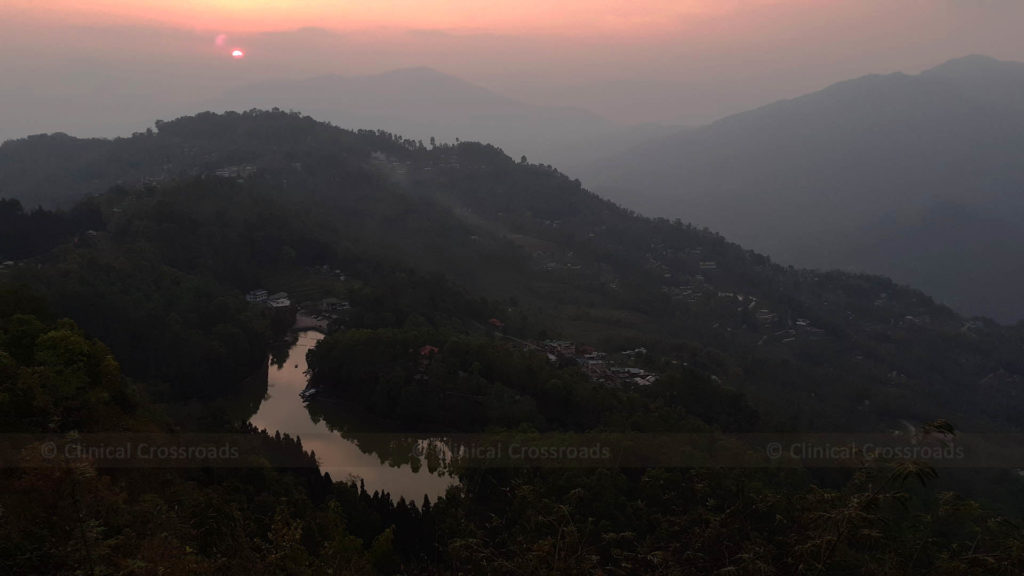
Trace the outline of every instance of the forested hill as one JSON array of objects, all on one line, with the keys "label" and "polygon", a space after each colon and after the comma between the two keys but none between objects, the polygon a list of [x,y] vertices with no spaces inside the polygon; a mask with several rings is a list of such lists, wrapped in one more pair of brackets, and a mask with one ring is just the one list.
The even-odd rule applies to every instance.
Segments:
[{"label": "forested hill", "polygon": [[[283,274],[297,275],[320,263],[359,268],[378,278],[381,264],[448,279],[463,294],[451,302],[487,298],[488,305],[451,304],[450,313],[481,324],[493,317],[523,338],[562,337],[608,352],[646,346],[662,372],[685,369],[748,395],[770,424],[801,429],[881,430],[902,420],[927,421],[942,416],[966,427],[1020,428],[1024,328],[964,319],[920,293],[879,277],[784,268],[717,235],[676,221],[643,218],[598,197],[552,168],[510,158],[494,147],[475,143],[425,145],[385,133],[344,131],[292,113],[203,114],[158,124],[156,131],[121,140],[76,142],[90,153],[72,154],[98,182],[122,185],[87,202],[102,213],[103,229],[37,258],[44,265],[32,272],[61,306],[81,308],[85,328],[101,332],[105,322],[80,285],[38,278],[58,273],[71,278],[86,268],[114,275],[126,253],[145,258],[168,286],[196,277],[214,295],[234,298]],[[424,316],[441,301],[427,289],[393,283],[371,297],[378,307],[393,306],[372,323],[402,326],[410,315]],[[19,181],[48,195],[60,197],[61,170],[24,164]],[[8,152],[28,150],[60,135],[4,144]],[[3,215],[13,223],[33,216],[12,206]],[[139,326],[164,311],[158,308],[139,316]],[[258,329],[236,326],[250,344]],[[116,308],[112,291],[96,288]],[[193,316],[176,311],[189,330]],[[129,366],[131,358],[110,343]],[[85,233],[70,230],[67,241]],[[226,299],[219,314],[234,306]],[[105,329],[116,338],[116,325]]]},{"label": "forested hill", "polygon": [[[332,423],[331,406],[352,406],[426,434],[503,430],[581,433],[698,434],[716,447],[742,432],[885,431],[911,423],[923,431],[1020,431],[1024,328],[963,319],[923,294],[878,277],[791,269],[683,222],[641,217],[596,196],[563,174],[478,143],[426,146],[386,133],[344,131],[292,113],[255,112],[182,118],[126,140],[78,142],[103,189],[65,212],[27,209],[17,200],[0,201],[0,425],[12,432],[162,431],[174,442],[181,431],[227,431],[257,440],[260,462],[286,456],[300,468],[112,468],[59,458],[50,466],[0,467],[0,573],[155,572],[199,574],[548,574],[877,573],[1016,574],[1022,567],[1020,477],[1014,470],[961,471],[898,458],[865,458],[856,469],[757,468],[455,467],[460,482],[441,499],[418,506],[320,475],[300,439],[257,432],[247,423],[267,393],[265,354],[294,320],[294,309],[249,305],[244,295],[255,288],[284,291],[307,310],[344,298],[351,307],[330,322],[327,335],[307,357],[316,389],[309,413]],[[21,178],[55,195],[68,175],[49,165],[24,164]],[[592,357],[635,371],[648,379],[605,378],[593,372]],[[29,445],[18,457],[37,463],[41,447]],[[984,499],[984,503],[954,495],[950,488]]]},{"label": "forested hill", "polygon": [[16,198],[26,207],[68,207],[88,195],[101,193],[117,182],[132,186],[144,182],[158,182],[203,174],[227,166],[258,159],[264,167],[287,165],[292,155],[301,150],[319,149],[324,157],[336,161],[354,155],[365,160],[370,150],[385,149],[391,144],[379,138],[331,129],[310,119],[282,114],[262,115],[259,123],[243,122],[238,114],[217,115],[208,113],[171,122],[157,121],[155,128],[129,137],[113,139],[78,139],[63,133],[37,135],[3,142],[0,146],[0,197]]}]

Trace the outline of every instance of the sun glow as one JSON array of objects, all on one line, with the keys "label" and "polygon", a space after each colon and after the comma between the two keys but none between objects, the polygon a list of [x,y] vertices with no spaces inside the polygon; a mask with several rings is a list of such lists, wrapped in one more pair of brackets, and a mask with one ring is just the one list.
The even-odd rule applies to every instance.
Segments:
[{"label": "sun glow", "polygon": [[548,0],[493,0],[482,10],[478,0],[379,0],[375,2],[358,2],[354,0],[195,0],[95,0],[85,3],[75,0],[49,0],[45,4],[34,0],[3,0],[29,13],[51,13],[80,22],[110,19],[158,22],[200,30],[217,30],[238,33],[278,31],[311,26],[340,30],[393,28],[401,29],[535,33],[542,32],[580,33],[595,32],[650,32],[674,28],[690,19],[727,15],[767,5],[812,3],[808,0],[565,0],[553,3]]},{"label": "sun glow", "polygon": [[243,50],[239,49],[235,49],[231,52],[231,56],[236,59],[241,59],[245,57],[245,54]]}]

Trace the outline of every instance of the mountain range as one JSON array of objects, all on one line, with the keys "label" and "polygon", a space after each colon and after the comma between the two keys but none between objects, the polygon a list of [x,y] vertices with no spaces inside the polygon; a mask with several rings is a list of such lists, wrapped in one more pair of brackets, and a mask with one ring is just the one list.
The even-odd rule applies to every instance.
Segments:
[{"label": "mountain range", "polygon": [[[10,573],[63,573],[88,561],[100,572],[130,571],[183,558],[173,573],[327,573],[384,574],[495,573],[622,574],[803,573],[935,573],[988,575],[1000,567],[1024,566],[1020,549],[1021,479],[1017,439],[1024,407],[1024,327],[967,319],[923,293],[878,276],[791,268],[683,221],[646,217],[601,198],[555,168],[510,157],[495,146],[471,142],[430,146],[380,130],[347,131],[293,112],[251,111],[183,117],[119,140],[78,140],[66,135],[41,136],[4,145],[23,191],[56,195],[68,184],[103,188],[58,211],[27,209],[16,200],[0,200],[0,425],[10,436],[89,438],[92,431],[157,432],[172,446],[187,446],[192,431],[258,443],[239,460],[174,467],[111,465],[66,455],[46,465],[48,446],[37,441],[12,455],[32,464],[4,471],[0,563]],[[309,415],[386,462],[434,471],[438,462],[409,448],[456,431],[484,431],[482,447],[530,435],[559,452],[558,460],[519,462],[509,468],[490,458],[451,469],[459,481],[442,499],[412,503],[371,487],[322,475],[308,438],[257,430],[247,421],[272,389],[266,375],[288,357],[270,351],[295,324],[295,308],[260,305],[249,298],[257,288],[283,292],[306,312],[332,312],[325,338],[307,353],[312,395]],[[620,431],[628,437],[614,458],[585,462],[563,454]],[[681,468],[648,457],[701,454],[714,458]],[[366,415],[383,420],[399,437],[362,427]],[[818,432],[844,434],[842,443],[815,443]]]},{"label": "mountain range", "polygon": [[1019,256],[1024,239],[1024,86],[1024,64],[971,55],[917,74],[872,75],[836,84],[816,93],[779,102],[646,143],[602,162],[591,173],[597,191],[641,212],[679,218],[712,229],[789,265],[878,273],[926,291],[964,313],[1013,322],[1024,318],[1024,261]]},{"label": "mountain range", "polygon": [[[610,349],[642,345],[658,355],[701,368],[702,373],[749,395],[775,421],[798,422],[809,428],[873,429],[902,419],[919,420],[941,416],[968,423],[1017,427],[1018,389],[1024,374],[1020,361],[1021,328],[967,320],[918,291],[903,288],[882,277],[787,268],[712,233],[675,220],[645,218],[602,199],[552,167],[513,160],[496,147],[471,142],[430,148],[386,132],[342,130],[294,113],[254,111],[219,115],[210,113],[159,123],[155,132],[112,141],[50,136],[15,142],[39,152],[48,149],[91,160],[92,178],[120,185],[76,207],[70,216],[82,222],[96,221],[98,209],[115,245],[129,241],[140,254],[165,254],[157,265],[210,276],[237,295],[282,275],[305,275],[303,266],[367,267],[366,262],[386,262],[449,279],[468,293],[506,303],[496,318],[508,324],[525,314],[533,328]],[[117,262],[131,259],[98,252],[96,262],[77,249],[54,255],[68,264],[43,266],[41,274],[93,264],[100,266],[74,283],[55,278],[32,282],[64,291],[53,297],[58,304],[90,301],[74,292],[111,274],[109,283],[124,283]],[[113,344],[135,335],[107,322],[117,306],[107,312],[91,304],[72,317]],[[58,165],[23,162],[24,182],[46,183]],[[416,297],[400,286],[382,297],[389,307]],[[41,229],[42,224],[21,223],[25,230]],[[432,315],[437,304],[415,311]]]},{"label": "mountain range", "polygon": [[650,138],[671,133],[672,127],[657,125],[619,125],[582,108],[567,106],[542,106],[525,103],[431,68],[419,67],[395,70],[379,74],[356,76],[329,75],[300,80],[270,80],[231,89],[219,98],[203,103],[202,107],[210,110],[292,109],[348,129],[382,129],[418,140],[452,142],[459,140],[487,142],[498,146],[513,157],[527,156],[534,160],[572,172],[600,158],[625,150]]},{"label": "mountain range", "polygon": [[[619,125],[582,108],[534,105],[510,98],[454,76],[421,66],[362,76],[327,75],[297,80],[269,80],[233,87],[214,97],[198,96],[188,97],[146,93],[141,87],[123,88],[109,86],[99,93],[68,94],[57,98],[15,90],[0,91],[0,107],[19,111],[0,127],[0,140],[9,139],[9,146],[0,146],[0,193],[17,196],[30,205],[56,206],[99,189],[86,187],[91,180],[90,158],[71,149],[47,150],[55,156],[38,161],[53,163],[54,177],[64,181],[58,186],[54,180],[47,188],[64,187],[60,192],[41,194],[23,188],[15,182],[24,171],[25,140],[33,126],[44,126],[73,133],[104,136],[142,130],[151,117],[195,110],[235,111],[278,108],[296,110],[347,129],[384,130],[426,142],[482,141],[497,145],[514,158],[526,155],[531,161],[554,165],[566,172],[579,172],[596,160],[618,153],[648,140],[675,132],[675,127],[655,124]],[[117,178],[132,175],[132,166],[123,166],[124,171],[110,173]],[[75,173],[70,179],[59,175]]]},{"label": "mountain range", "polygon": [[[914,75],[868,76],[666,136],[666,126],[617,126],[580,108],[531,106],[429,68],[415,68],[368,76],[325,76],[299,81],[268,81],[233,89],[206,104],[211,109],[279,108],[300,110],[343,127],[381,129],[426,142],[489,141],[517,159],[522,156],[578,176],[603,195],[639,212],[681,219],[720,232],[783,263],[802,267],[876,273],[925,291],[965,314],[987,316],[1010,324],[1024,317],[1024,263],[1016,253],[1024,241],[1024,171],[1019,162],[1024,146],[1024,65],[971,55]],[[187,150],[166,139],[155,141],[166,161],[157,166],[144,162],[127,139],[85,141],[57,134],[11,140],[0,146],[0,194],[19,198],[27,206],[69,206],[84,195],[102,192],[110,182],[176,177],[179,167],[208,163],[202,142]]]}]

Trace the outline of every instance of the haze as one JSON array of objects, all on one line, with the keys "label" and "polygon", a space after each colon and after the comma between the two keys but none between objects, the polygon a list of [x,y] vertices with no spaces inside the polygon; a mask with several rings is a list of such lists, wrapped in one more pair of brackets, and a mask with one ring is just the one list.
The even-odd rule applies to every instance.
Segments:
[{"label": "haze", "polygon": [[[1024,60],[1024,39],[1016,29],[1024,17],[1024,5],[1015,1],[770,0],[543,2],[538,0],[489,2],[485,8],[469,0],[357,2],[216,1],[91,2],[8,0],[0,7],[0,78],[1,139],[59,130],[79,136],[114,136],[145,129],[156,119],[191,113],[230,90],[256,81],[302,79],[329,74],[361,75],[417,66],[431,67],[529,104],[583,108],[619,124],[694,125],[867,73],[915,72],[968,53],[984,53],[1001,59]],[[245,59],[231,59],[234,48],[245,50]]]}]

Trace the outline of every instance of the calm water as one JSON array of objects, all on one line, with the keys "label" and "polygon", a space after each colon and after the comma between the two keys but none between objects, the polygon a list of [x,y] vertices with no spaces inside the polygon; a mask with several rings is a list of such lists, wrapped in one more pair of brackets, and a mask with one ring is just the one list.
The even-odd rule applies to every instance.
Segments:
[{"label": "calm water", "polygon": [[297,342],[291,347],[287,360],[280,368],[272,363],[269,367],[267,396],[260,405],[259,410],[250,420],[253,425],[267,430],[272,434],[276,431],[300,437],[304,448],[315,452],[320,463],[321,471],[329,473],[334,480],[344,480],[348,478],[362,478],[369,493],[377,490],[390,492],[394,501],[401,497],[419,503],[426,494],[434,501],[457,481],[453,478],[439,476],[428,472],[425,466],[415,473],[409,465],[393,466],[381,462],[381,458],[373,453],[364,453],[355,442],[330,429],[323,421],[314,422],[300,394],[306,387],[306,351],[324,337],[318,331],[299,332]]}]

